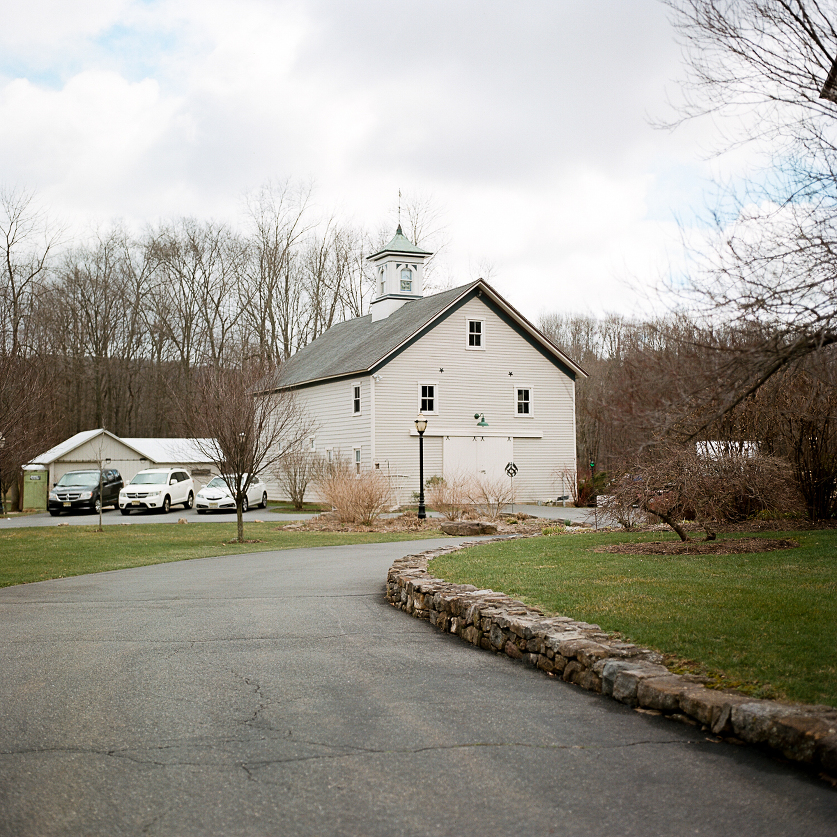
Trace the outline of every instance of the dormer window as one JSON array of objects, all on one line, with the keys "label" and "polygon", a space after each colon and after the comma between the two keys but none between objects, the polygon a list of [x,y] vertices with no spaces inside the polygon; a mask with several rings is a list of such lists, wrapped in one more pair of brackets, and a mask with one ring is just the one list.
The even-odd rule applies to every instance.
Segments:
[{"label": "dormer window", "polygon": [[408,268],[401,269],[400,290],[404,292],[412,293],[412,282],[413,278],[412,271]]}]

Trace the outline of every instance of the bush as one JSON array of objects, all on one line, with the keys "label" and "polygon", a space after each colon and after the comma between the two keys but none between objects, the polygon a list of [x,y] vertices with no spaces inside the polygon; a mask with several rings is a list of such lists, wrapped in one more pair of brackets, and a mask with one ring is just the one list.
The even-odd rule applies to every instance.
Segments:
[{"label": "bush", "polygon": [[635,508],[660,518],[685,541],[688,537],[679,522],[685,519],[695,519],[701,522],[709,538],[714,538],[712,522],[736,522],[749,518],[762,511],[792,513],[800,508],[800,495],[794,484],[789,463],[776,457],[757,454],[735,454],[707,455],[699,453],[694,446],[664,442],[649,447],[642,456],[611,483],[607,510],[615,514],[626,514],[627,510]]},{"label": "bush", "polygon": [[495,521],[502,513],[504,508],[513,502],[513,490],[510,479],[504,478],[490,479],[483,476],[474,476],[465,484],[465,497],[480,515]]},{"label": "bush", "polygon": [[460,475],[456,475],[446,479],[435,477],[427,481],[428,490],[427,495],[427,502],[429,506],[449,520],[457,520],[461,519],[466,510],[469,501],[467,495],[468,479]]},{"label": "bush", "polygon": [[304,505],[304,497],[310,483],[314,481],[317,474],[321,472],[323,467],[323,461],[321,457],[306,451],[291,451],[284,455],[278,464],[275,475],[279,484],[284,490],[296,510],[302,510]]},{"label": "bush", "polygon": [[392,506],[393,494],[388,478],[379,470],[371,470],[357,474],[353,464],[347,459],[338,458],[337,460],[324,466],[314,483],[317,494],[322,501],[331,505],[341,523],[372,525],[382,513]]}]

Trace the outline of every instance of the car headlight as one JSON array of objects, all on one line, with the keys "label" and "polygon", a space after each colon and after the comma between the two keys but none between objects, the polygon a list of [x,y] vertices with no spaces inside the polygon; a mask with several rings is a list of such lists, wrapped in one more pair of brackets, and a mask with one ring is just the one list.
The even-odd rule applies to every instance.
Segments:
[{"label": "car headlight", "polygon": [[156,491],[148,492],[148,496],[151,497],[156,497],[160,495],[162,491],[158,490]]},{"label": "car headlight", "polygon": [[49,499],[52,500],[56,500],[58,499],[57,495],[54,491],[50,491],[49,494]]},{"label": "car headlight", "polygon": [[91,499],[92,495],[92,491],[86,491],[88,492],[83,492],[79,495],[79,499],[83,500],[87,500]]}]

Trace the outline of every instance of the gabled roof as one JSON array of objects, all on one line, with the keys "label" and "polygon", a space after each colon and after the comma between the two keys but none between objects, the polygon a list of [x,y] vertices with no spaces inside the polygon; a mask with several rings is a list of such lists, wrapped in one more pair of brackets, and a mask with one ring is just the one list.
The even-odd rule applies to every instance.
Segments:
[{"label": "gabled roof", "polygon": [[131,449],[137,454],[153,463],[168,462],[205,462],[209,460],[201,450],[201,442],[205,450],[210,440],[200,440],[177,438],[122,438],[102,428],[80,432],[35,458],[28,464],[47,466],[64,457],[69,453],[100,435],[105,435]]},{"label": "gabled roof", "polygon": [[483,280],[478,280],[466,285],[406,303],[387,317],[373,323],[371,315],[336,324],[285,362],[275,377],[261,381],[255,392],[267,392],[306,385],[332,379],[369,373],[394,353],[430,326],[467,295],[473,292],[482,292],[549,354],[556,360],[580,376],[587,377],[585,372]]},{"label": "gabled roof", "polygon": [[65,456],[72,451],[100,435],[106,435],[118,441],[123,441],[111,433],[101,428],[77,433],[35,458],[28,464],[49,465],[53,462]]},{"label": "gabled roof", "polygon": [[205,451],[212,449],[213,439],[174,438],[122,438],[121,441],[144,454],[146,458],[153,462],[166,463],[206,462],[211,461]]}]

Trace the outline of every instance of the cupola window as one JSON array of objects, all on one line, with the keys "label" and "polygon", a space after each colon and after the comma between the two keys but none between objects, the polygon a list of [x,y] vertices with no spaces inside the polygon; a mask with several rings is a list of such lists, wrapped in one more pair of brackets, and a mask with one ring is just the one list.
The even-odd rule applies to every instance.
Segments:
[{"label": "cupola window", "polygon": [[403,292],[412,292],[412,285],[413,279],[412,272],[408,267],[401,270],[400,290]]}]

